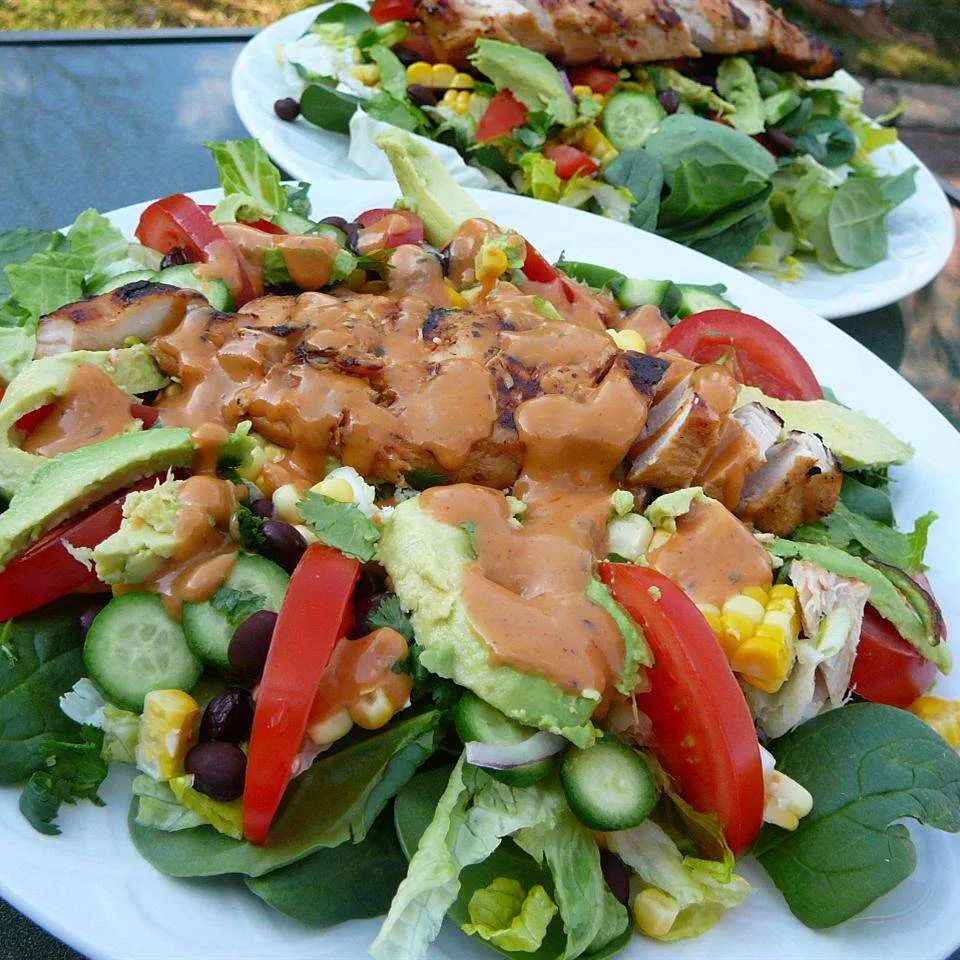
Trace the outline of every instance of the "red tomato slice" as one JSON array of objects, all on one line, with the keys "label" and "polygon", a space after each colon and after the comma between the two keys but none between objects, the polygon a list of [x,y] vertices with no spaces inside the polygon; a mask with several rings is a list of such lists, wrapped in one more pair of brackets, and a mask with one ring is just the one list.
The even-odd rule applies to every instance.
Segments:
[{"label": "red tomato slice", "polygon": [[414,0],[374,0],[370,9],[370,15],[375,22],[380,24],[395,20],[413,21],[419,19]]},{"label": "red tomato slice", "polygon": [[477,142],[484,142],[505,135],[511,134],[516,127],[521,126],[526,122],[528,114],[527,108],[508,91],[504,90],[497,93],[491,100],[478,124],[475,138]]},{"label": "red tomato slice", "polygon": [[548,283],[560,276],[560,272],[526,240],[526,256],[521,270],[527,278],[536,282]]},{"label": "red tomato slice", "polygon": [[800,353],[782,334],[761,319],[735,310],[715,309],[687,316],[674,327],[663,341],[662,350],[672,349],[697,363],[709,363],[728,355],[732,356],[731,370],[740,382],[760,388],[766,395],[781,399],[809,400],[822,399],[823,394],[815,375]]},{"label": "red tomato slice", "polygon": [[717,813],[732,851],[739,856],[749,848],[761,827],[764,802],[764,783],[757,736],[748,706],[715,635],[691,599],[671,580],[651,568],[625,564],[601,563],[600,574],[614,596],[643,629],[656,661],[649,671],[650,691],[635,696],[638,707],[651,718],[657,757],[676,782],[679,793],[698,811]]},{"label": "red tomato slice", "polygon": [[589,66],[580,66],[568,71],[571,84],[575,86],[581,85],[590,87],[595,93],[606,94],[620,82],[620,78],[615,72],[597,67]]},{"label": "red tomato slice", "polygon": [[937,666],[923,657],[901,636],[893,625],[868,605],[864,617],[850,684],[851,690],[863,699],[905,709],[932,685],[937,676]]},{"label": "red tomato slice", "polygon": [[359,563],[324,545],[313,543],[307,550],[294,571],[275,628],[256,703],[243,798],[244,835],[252,843],[263,845],[291,777],[294,762],[300,750],[317,688],[338,639],[349,635],[352,625],[351,601],[360,571]]},{"label": "red tomato slice", "polygon": [[359,223],[362,227],[368,227],[392,214],[396,212],[393,208],[372,208],[361,213],[355,217],[355,222]]},{"label": "red tomato slice", "polygon": [[566,144],[549,144],[544,148],[543,152],[546,157],[554,161],[557,175],[563,180],[568,180],[577,175],[588,176],[596,172],[599,168],[597,164],[589,155],[578,149]]},{"label": "red tomato slice", "polygon": [[43,419],[50,413],[53,408],[53,404],[47,404],[25,414],[16,421],[16,428],[22,431],[28,436],[32,433]]},{"label": "red tomato slice", "polygon": [[356,220],[370,235],[365,235],[369,241],[372,237],[376,242],[368,249],[387,249],[407,244],[418,244],[423,241],[425,232],[422,219],[415,213],[411,211],[383,208],[374,208],[359,215]]},{"label": "red tomato slice", "polygon": [[130,407],[131,416],[142,421],[145,430],[155,425],[159,419],[159,412],[153,407],[137,402],[133,402]]},{"label": "red tomato slice", "polygon": [[150,488],[157,480],[158,475],[144,480],[105,503],[95,507],[55,528],[8,564],[0,573],[0,621],[4,621],[39,608],[56,599],[82,590],[98,582],[96,575],[71,555],[64,545],[64,540],[75,547],[94,547],[119,529],[122,516],[122,504],[127,492]]}]

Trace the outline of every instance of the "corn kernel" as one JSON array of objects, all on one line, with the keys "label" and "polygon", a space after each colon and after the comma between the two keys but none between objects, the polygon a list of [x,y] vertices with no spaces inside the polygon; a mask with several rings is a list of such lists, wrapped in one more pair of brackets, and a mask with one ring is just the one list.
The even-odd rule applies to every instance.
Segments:
[{"label": "corn kernel", "polygon": [[391,701],[381,689],[377,688],[371,692],[361,695],[358,701],[349,708],[349,714],[353,721],[363,729],[372,730],[380,729],[390,721],[395,713],[395,709]]},{"label": "corn kernel", "polygon": [[475,256],[475,271],[477,279],[483,289],[489,289],[493,282],[508,269],[508,260],[505,251],[498,247],[488,245],[481,248],[480,252]]},{"label": "corn kernel", "polygon": [[450,85],[452,89],[463,90],[472,90],[475,85],[475,81],[470,75],[460,72],[455,74]]},{"label": "corn kernel", "polygon": [[301,523],[303,519],[298,505],[302,497],[301,491],[294,484],[284,484],[277,488],[272,495],[272,499],[276,516],[281,520],[290,523]]},{"label": "corn kernel", "polygon": [[458,309],[462,309],[467,306],[467,302],[460,292],[447,280],[445,283],[449,297],[451,306]]},{"label": "corn kernel", "polygon": [[572,91],[575,97],[592,97],[593,93],[592,88],[587,85],[578,84],[572,87]]},{"label": "corn kernel", "polygon": [[748,586],[742,592],[742,594],[755,600],[763,606],[766,607],[770,598],[767,590],[760,586]]},{"label": "corn kernel", "polygon": [[759,635],[764,626],[762,623],[755,636],[742,642],[736,649],[731,659],[731,664],[734,670],[742,674],[750,684],[767,693],[775,693],[782,685],[786,677],[792,651],[789,645],[778,638]]},{"label": "corn kernel", "polygon": [[153,690],[145,697],[143,711],[140,721],[136,754],[138,768],[157,780],[166,780],[184,773],[183,760],[196,741],[201,708],[195,699],[180,689]]},{"label": "corn kernel", "polygon": [[770,600],[777,600],[788,599],[795,602],[797,595],[796,590],[792,585],[786,584],[776,584],[771,587],[769,594]]},{"label": "corn kernel", "polygon": [[638,931],[648,936],[660,938],[667,935],[675,923],[680,911],[679,902],[672,896],[656,888],[648,887],[637,894],[633,900],[632,911],[635,924]]},{"label": "corn kernel", "polygon": [[354,500],[354,492],[349,482],[342,478],[338,477],[329,477],[311,487],[311,491],[343,503],[352,503]]},{"label": "corn kernel", "polygon": [[406,70],[406,77],[408,85],[414,84],[423,86],[432,87],[432,65],[423,61],[418,61],[409,65]]},{"label": "corn kernel", "polygon": [[608,163],[617,156],[618,152],[611,142],[607,139],[596,125],[592,123],[578,132],[572,142],[595,160],[601,165]]},{"label": "corn kernel", "polygon": [[921,696],[913,702],[909,709],[913,713],[942,737],[955,751],[960,745],[960,701],[947,699],[934,696]]},{"label": "corn kernel", "polygon": [[[722,611],[724,615],[731,615],[735,614],[748,620],[754,628],[764,620],[765,610],[764,605],[753,598],[744,594],[739,594],[727,599],[723,604]],[[752,635],[753,629],[749,633]]]},{"label": "corn kernel", "polygon": [[456,69],[453,65],[446,63],[438,63],[431,66],[431,80],[430,85],[436,89],[447,89],[451,87],[458,73]]},{"label": "corn kernel", "polygon": [[308,726],[307,735],[316,745],[321,746],[332,743],[340,739],[350,731],[353,725],[353,721],[348,710],[343,710],[338,713]]},{"label": "corn kernel", "polygon": [[752,638],[756,632],[757,626],[752,619],[739,612],[733,611],[728,612],[725,608],[722,618],[726,631],[741,641]]},{"label": "corn kernel", "polygon": [[373,63],[355,64],[349,69],[352,76],[359,80],[366,86],[374,86],[380,79],[380,74],[379,67]]},{"label": "corn kernel", "polygon": [[633,330],[628,329],[626,330],[609,330],[607,331],[620,350],[627,351],[633,351],[642,353],[646,351],[646,343],[642,335],[638,332]]}]

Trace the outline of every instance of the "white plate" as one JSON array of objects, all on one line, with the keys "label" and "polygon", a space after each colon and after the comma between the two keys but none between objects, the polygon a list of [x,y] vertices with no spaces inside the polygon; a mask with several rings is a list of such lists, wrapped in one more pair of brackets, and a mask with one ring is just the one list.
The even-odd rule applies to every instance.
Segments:
[{"label": "white plate", "polygon": [[[129,777],[115,771],[105,787],[106,810],[84,805],[62,811],[63,836],[49,839],[34,832],[18,812],[16,789],[0,789],[0,894],[52,932],[96,960],[336,960],[365,957],[378,921],[354,921],[326,931],[311,930],[272,912],[232,880],[184,881],[163,877],[138,856],[128,837],[125,820],[129,799]],[[960,463],[960,436],[927,401],[884,363],[837,328],[747,276],[678,245],[586,213],[501,194],[475,194],[501,224],[520,229],[547,257],[556,258],[564,247],[569,255],[635,273],[639,263],[645,273],[686,282],[727,284],[733,301],[779,327],[811,362],[821,380],[833,387],[842,400],[867,410],[918,447],[911,467],[898,469],[895,496],[898,517],[906,523],[929,508],[939,512],[928,556],[933,584],[955,636],[960,635],[960,564],[955,563],[960,524],[953,467]],[[831,958],[915,958],[943,960],[960,942],[960,838],[929,830],[917,830],[918,868],[911,878],[860,917],[829,932],[810,931],[794,919],[757,864],[745,861],[744,872],[759,892],[701,939],[657,947],[637,940],[622,956],[635,959],[655,952],[665,960],[691,960],[708,956],[716,960],[827,960]],[[343,181],[314,185],[314,214],[352,216],[365,208],[391,205],[397,188],[369,182]],[[447,926],[430,957],[488,960],[492,954]],[[144,205],[125,208],[109,216],[130,235]],[[960,683],[955,679],[942,684],[947,694],[960,695]],[[195,194],[200,202],[216,202],[218,192]]]},{"label": "white plate", "polygon": [[[803,279],[783,282],[756,270],[749,273],[827,318],[850,316],[891,304],[925,285],[939,273],[949,257],[955,238],[954,223],[949,204],[933,175],[907,147],[899,143],[875,152],[874,159],[882,173],[895,173],[917,164],[916,193],[888,216],[889,253],[885,260],[867,269],[836,275],[805,262]],[[294,178],[319,183],[330,177],[365,177],[365,173],[347,158],[348,142],[346,136],[325,131],[300,118],[292,124],[277,119],[272,107],[275,100],[292,95],[276,58],[278,44],[294,40],[305,31],[321,7],[312,7],[281,19],[256,35],[243,48],[233,69],[231,86],[235,108],[248,132],[261,141],[274,160]]]}]

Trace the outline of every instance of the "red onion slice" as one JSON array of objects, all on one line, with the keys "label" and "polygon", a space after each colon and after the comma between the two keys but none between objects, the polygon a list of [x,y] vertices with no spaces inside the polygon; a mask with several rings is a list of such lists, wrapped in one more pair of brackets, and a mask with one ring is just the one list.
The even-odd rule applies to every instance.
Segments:
[{"label": "red onion slice", "polygon": [[545,731],[541,731],[521,742],[512,744],[471,741],[466,743],[466,761],[476,766],[498,769],[510,769],[537,762],[550,757],[561,751],[567,742],[563,737]]},{"label": "red onion slice", "polygon": [[575,99],[575,96],[572,85],[569,79],[567,72],[564,70],[559,70],[561,79],[566,90],[571,99]]}]

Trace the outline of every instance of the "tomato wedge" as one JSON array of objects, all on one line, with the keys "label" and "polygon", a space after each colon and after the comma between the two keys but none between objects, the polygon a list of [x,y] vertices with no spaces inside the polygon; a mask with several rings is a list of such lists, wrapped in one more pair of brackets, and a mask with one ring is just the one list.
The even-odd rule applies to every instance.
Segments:
[{"label": "tomato wedge", "polygon": [[577,86],[589,86],[595,93],[606,94],[621,81],[619,75],[612,71],[597,67],[589,66],[580,66],[569,71],[569,78],[572,85]]},{"label": "tomato wedge", "polygon": [[29,436],[53,409],[54,404],[50,403],[42,406],[25,414],[17,420],[15,425],[18,430]]},{"label": "tomato wedge", "polygon": [[758,387],[767,395],[781,399],[806,400],[822,399],[823,394],[815,375],[800,353],[782,334],[761,319],[735,310],[717,309],[689,315],[680,321],[664,339],[661,350],[671,349],[698,363],[709,363],[726,356],[730,357],[730,369],[741,383]]},{"label": "tomato wedge", "polygon": [[150,488],[161,475],[156,475],[142,481],[105,502],[67,521],[51,531],[8,564],[0,573],[0,621],[4,621],[39,608],[56,599],[81,590],[97,582],[97,576],[67,551],[65,541],[76,547],[94,547],[119,529],[122,517],[122,503],[128,492]]},{"label": "tomato wedge", "polygon": [[637,706],[652,719],[656,755],[676,782],[679,793],[698,811],[717,813],[732,851],[739,856],[749,848],[763,823],[764,783],[757,736],[748,706],[715,635],[691,599],[671,580],[651,568],[626,564],[601,563],[599,574],[614,596],[643,629],[656,661],[649,671],[650,691],[636,695]]},{"label": "tomato wedge", "polygon": [[865,612],[850,684],[851,690],[863,699],[905,709],[932,685],[937,676],[937,667],[921,655],[901,636],[893,625],[868,605]]},{"label": "tomato wedge", "polygon": [[568,180],[577,175],[588,176],[596,172],[599,168],[597,164],[589,155],[574,147],[566,144],[549,144],[543,150],[544,156],[554,161],[558,177],[563,180]]},{"label": "tomato wedge", "polygon": [[424,240],[425,231],[422,219],[415,212],[390,208],[374,208],[357,215],[356,220],[364,230],[370,230],[367,240],[373,238],[374,242],[364,249],[388,249],[407,244],[419,244]]},{"label": "tomato wedge", "polygon": [[414,0],[374,0],[370,8],[370,16],[376,23],[380,24],[395,20],[411,21],[419,19]]},{"label": "tomato wedge", "polygon": [[350,633],[352,626],[352,599],[360,571],[360,563],[327,546],[317,543],[310,545],[294,571],[274,631],[256,703],[243,798],[244,835],[251,843],[264,844],[284,793],[290,781],[295,760],[300,750],[319,681],[331,658],[336,642]]},{"label": "tomato wedge", "polygon": [[492,98],[478,124],[475,138],[477,142],[484,142],[502,136],[511,134],[516,127],[521,126],[526,122],[528,114],[527,108],[507,90],[502,90]]}]

